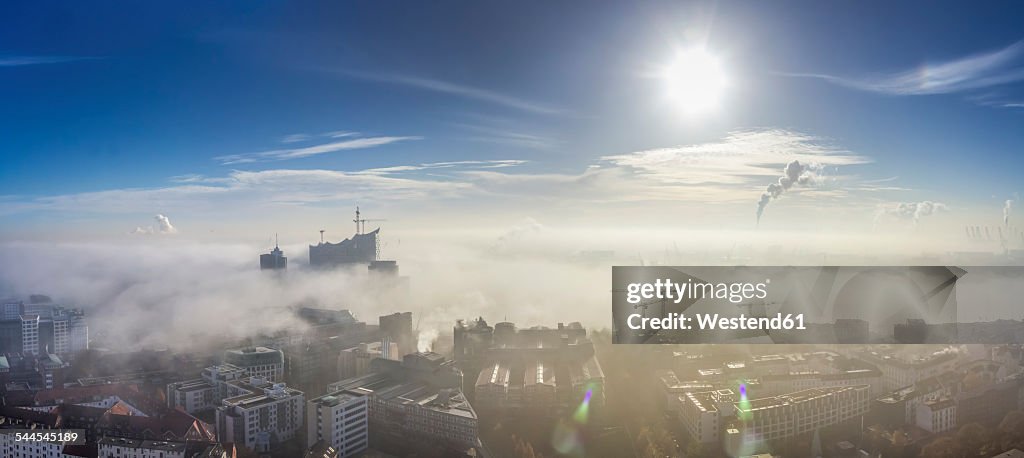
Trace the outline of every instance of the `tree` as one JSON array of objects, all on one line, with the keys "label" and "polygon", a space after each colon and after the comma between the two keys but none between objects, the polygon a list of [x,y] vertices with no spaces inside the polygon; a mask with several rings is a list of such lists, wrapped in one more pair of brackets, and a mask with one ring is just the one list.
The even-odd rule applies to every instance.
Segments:
[{"label": "tree", "polygon": [[957,450],[956,444],[952,438],[947,437],[943,437],[932,442],[923,448],[920,455],[921,457],[930,458],[956,458],[960,455]]},{"label": "tree", "polygon": [[957,444],[964,453],[971,456],[977,456],[988,441],[989,432],[980,424],[975,422],[967,424],[960,428],[955,437]]}]

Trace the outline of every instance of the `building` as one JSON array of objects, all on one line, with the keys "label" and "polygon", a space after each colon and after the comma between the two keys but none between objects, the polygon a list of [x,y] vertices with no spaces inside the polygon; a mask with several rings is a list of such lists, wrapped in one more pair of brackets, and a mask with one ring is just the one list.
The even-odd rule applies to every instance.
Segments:
[{"label": "building", "polygon": [[917,406],[916,419],[916,425],[926,431],[933,433],[940,433],[954,429],[957,425],[956,410],[956,402],[952,399],[946,398],[925,401]]},{"label": "building", "polygon": [[328,392],[333,393],[346,391],[366,396],[369,407],[369,427],[371,444],[378,449],[400,455],[415,449],[427,455],[434,454],[457,455],[480,447],[478,436],[478,419],[475,411],[461,392],[462,374],[453,362],[435,353],[406,354],[401,362],[377,358],[372,363],[372,372],[366,375],[333,383],[328,388]]},{"label": "building", "polygon": [[378,250],[378,234],[380,230],[379,228],[367,233],[358,232],[350,239],[346,239],[337,243],[332,243],[321,240],[318,244],[309,246],[309,262],[311,267],[328,269],[357,264],[369,264],[377,260]]},{"label": "building", "polygon": [[229,364],[223,364],[205,368],[201,373],[201,378],[171,383],[167,387],[167,403],[170,408],[183,408],[187,413],[193,414],[213,409],[221,405],[221,400],[234,395],[238,390],[229,384],[249,378],[247,369]]},{"label": "building", "polygon": [[221,406],[216,409],[216,423],[217,437],[223,442],[232,442],[257,452],[267,452],[278,443],[292,439],[303,426],[304,396],[302,392],[288,387],[282,383],[272,383],[254,376],[246,382],[233,382],[228,384],[239,392],[221,401]]},{"label": "building", "polygon": [[22,341],[22,352],[28,355],[37,355],[41,353],[39,333],[40,316],[38,315],[27,314],[20,317],[22,325],[21,329]]},{"label": "building", "polygon": [[903,356],[894,351],[871,350],[859,353],[855,355],[860,359],[874,365],[882,372],[881,387],[883,391],[890,391],[911,385],[920,380],[935,376],[955,369],[962,361],[960,354],[950,351],[941,351],[923,355]]},{"label": "building", "polygon": [[945,398],[950,398],[959,393],[964,375],[955,371],[950,371],[920,380],[910,385],[893,391],[872,401],[871,412],[871,418],[872,424],[880,424],[888,428],[895,429],[907,424],[918,424],[917,416],[919,412],[919,407],[928,401]]},{"label": "building", "polygon": [[10,383],[23,384],[32,390],[42,390],[62,387],[65,382],[65,375],[70,365],[55,354],[42,352],[38,354],[6,353],[0,355],[0,386],[6,385]]},{"label": "building", "polygon": [[[106,408],[61,403],[51,409],[39,410],[28,407],[0,407],[0,428],[35,429],[85,429],[87,442],[95,442],[103,437],[112,437],[141,440],[179,442],[213,443],[217,440],[206,424],[191,416],[180,411],[170,410],[151,415],[137,415],[123,408],[120,404]],[[22,454],[21,456],[55,456],[49,455]],[[18,456],[4,453],[2,456]]]},{"label": "building", "polygon": [[357,346],[343,350],[339,353],[337,365],[338,365],[338,379],[344,379],[351,378],[367,374],[371,369],[371,361],[376,358],[382,358],[397,361],[401,360],[398,344],[385,337],[382,342],[363,343]]},{"label": "building", "polygon": [[118,458],[226,458],[234,456],[217,443],[140,440],[112,437],[99,438],[96,444],[98,457],[103,458],[111,457]]},{"label": "building", "polygon": [[390,315],[384,315],[379,317],[379,329],[383,337],[388,337],[398,345],[399,357],[417,351],[418,336],[416,334],[413,327],[412,312],[397,312]]},{"label": "building", "polygon": [[693,440],[703,444],[717,444],[720,440],[720,432],[726,418],[734,415],[735,410],[734,403],[740,399],[732,390],[723,389],[714,391],[696,392],[690,392],[678,397],[676,401],[679,406],[679,416],[686,431]]},{"label": "building", "polygon": [[965,379],[963,389],[954,396],[956,403],[956,425],[964,425],[975,422],[985,425],[996,425],[1009,412],[1023,407],[1020,402],[1022,394],[1024,394],[1024,374],[1019,373],[1001,380],[983,383],[978,386],[969,386]]},{"label": "building", "polygon": [[369,443],[369,411],[368,397],[364,394],[351,391],[338,391],[310,400],[307,405],[306,412],[307,417],[306,428],[307,435],[306,442],[307,449],[312,450],[319,444],[333,448],[339,457],[352,457],[366,450]]},{"label": "building", "polygon": [[[56,413],[44,412],[37,412],[33,410],[9,407],[0,407],[0,433],[4,429],[35,429],[44,430],[61,428],[64,423],[62,417]],[[57,457],[61,456],[63,446],[57,443],[16,441],[14,434],[0,434],[0,456],[14,458]]]},{"label": "building", "polygon": [[283,252],[275,241],[275,248],[268,253],[262,254],[259,256],[261,270],[283,270],[287,269],[287,257],[285,257]]},{"label": "building", "polygon": [[272,382],[284,382],[285,360],[283,351],[260,346],[227,350],[224,354],[224,363],[243,368],[249,377],[260,377]]},{"label": "building", "polygon": [[591,407],[600,408],[604,402],[604,373],[596,357],[593,344],[586,336],[586,330],[578,323],[558,324],[557,328],[537,327],[518,329],[513,323],[503,322],[490,327],[482,317],[469,323],[459,320],[454,329],[454,358],[464,372],[475,375],[471,398],[482,413],[500,409],[504,414],[516,413],[554,415],[574,407],[586,399]]},{"label": "building", "polygon": [[753,444],[786,440],[800,435],[809,434],[819,429],[860,418],[868,412],[870,386],[864,385],[840,387],[811,389],[785,395],[735,402],[733,405],[738,419],[741,425],[740,430],[743,442]]},{"label": "building", "polygon": [[52,353],[69,360],[75,353],[88,349],[88,328],[83,311],[64,308],[54,304],[44,297],[35,297],[36,301],[29,303],[10,301],[3,303],[0,309],[0,347],[6,351],[37,355],[47,353]]}]

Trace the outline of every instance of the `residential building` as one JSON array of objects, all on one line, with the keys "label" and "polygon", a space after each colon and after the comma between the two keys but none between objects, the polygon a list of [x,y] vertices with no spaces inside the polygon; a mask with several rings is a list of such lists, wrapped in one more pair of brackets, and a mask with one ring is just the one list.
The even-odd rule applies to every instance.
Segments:
[{"label": "residential building", "polygon": [[216,409],[216,421],[217,437],[223,442],[232,442],[257,452],[266,452],[279,443],[294,438],[303,425],[304,396],[302,392],[288,387],[283,383],[273,383],[257,377],[253,377],[246,382],[230,382],[228,387],[238,392],[221,401],[221,406]]}]

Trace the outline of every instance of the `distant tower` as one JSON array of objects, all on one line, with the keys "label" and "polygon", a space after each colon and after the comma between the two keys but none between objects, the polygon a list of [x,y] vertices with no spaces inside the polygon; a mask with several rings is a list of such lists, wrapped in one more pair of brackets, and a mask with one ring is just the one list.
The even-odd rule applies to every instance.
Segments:
[{"label": "distant tower", "polygon": [[260,266],[261,270],[283,270],[287,268],[287,257],[285,257],[283,252],[279,247],[276,234],[275,237],[275,248],[269,253],[260,255]]}]

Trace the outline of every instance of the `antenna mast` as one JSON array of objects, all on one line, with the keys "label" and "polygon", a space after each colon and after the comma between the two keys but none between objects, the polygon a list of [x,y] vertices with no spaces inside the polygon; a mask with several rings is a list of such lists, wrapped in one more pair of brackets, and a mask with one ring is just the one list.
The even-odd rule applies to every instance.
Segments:
[{"label": "antenna mast", "polygon": [[324,236],[325,230],[322,229],[319,231],[321,236],[321,242],[320,240],[321,246],[324,242]]}]

